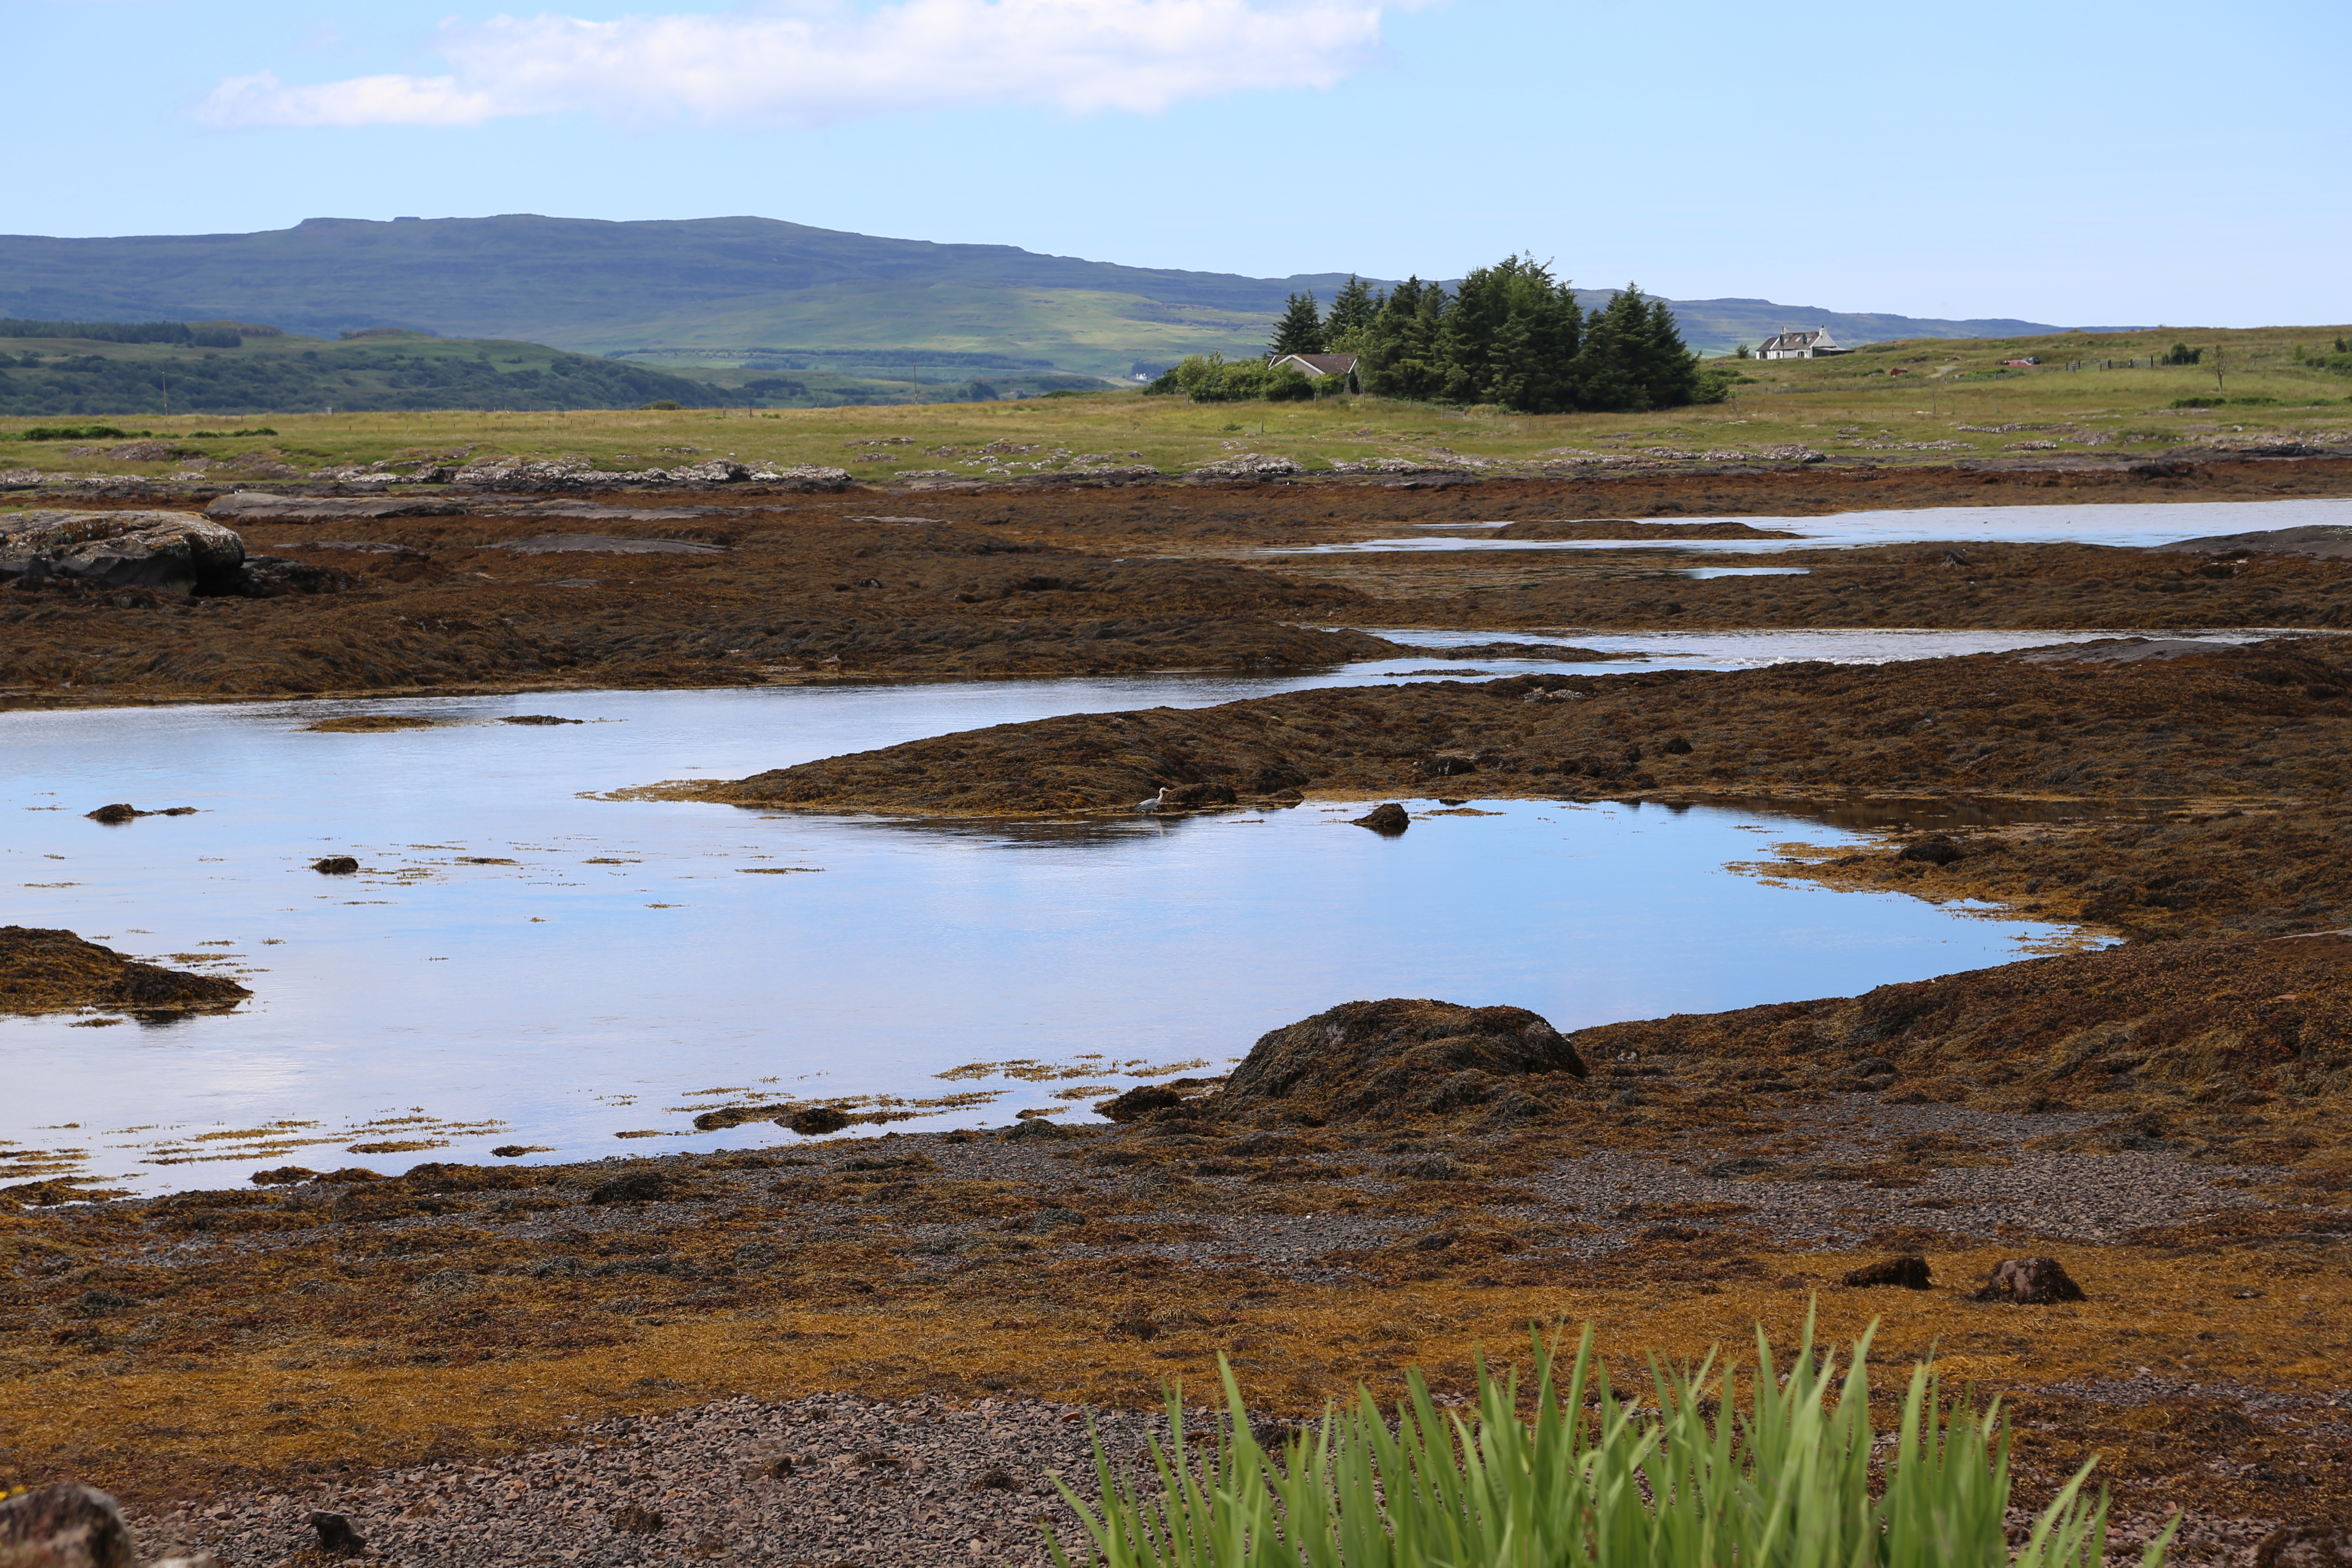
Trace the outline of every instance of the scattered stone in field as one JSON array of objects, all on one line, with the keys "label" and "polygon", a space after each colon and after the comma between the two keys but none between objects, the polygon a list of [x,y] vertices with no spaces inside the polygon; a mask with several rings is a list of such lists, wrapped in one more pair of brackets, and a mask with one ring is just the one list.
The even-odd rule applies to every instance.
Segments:
[{"label": "scattered stone in field", "polygon": [[2087,1300],[2086,1295],[2056,1258],[2040,1257],[2004,1260],[1996,1266],[1987,1284],[1973,1296],[1975,1300],[2017,1304],[2045,1304]]},{"label": "scattered stone in field", "polygon": [[1384,803],[1362,818],[1351,819],[1351,825],[1366,827],[1380,835],[1391,837],[1404,833],[1410,827],[1410,818],[1403,806],[1395,803]]},{"label": "scattered stone in field", "polygon": [[344,1514],[315,1510],[310,1516],[309,1521],[318,1536],[320,1551],[333,1555],[349,1555],[364,1552],[365,1544]]},{"label": "scattered stone in field", "polygon": [[1924,1258],[1914,1255],[1894,1257],[1851,1271],[1843,1277],[1843,1284],[1854,1288],[1897,1287],[1912,1289],[1928,1289],[1932,1284],[1928,1264]]},{"label": "scattered stone in field", "polygon": [[355,874],[360,868],[359,864],[355,858],[345,856],[323,858],[312,863],[311,869],[321,874],[335,875]]}]

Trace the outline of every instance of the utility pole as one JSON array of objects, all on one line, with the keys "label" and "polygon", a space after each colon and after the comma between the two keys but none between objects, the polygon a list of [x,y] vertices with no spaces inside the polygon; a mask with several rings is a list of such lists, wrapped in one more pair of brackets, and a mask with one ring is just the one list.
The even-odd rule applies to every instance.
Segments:
[{"label": "utility pole", "polygon": [[2213,349],[2217,395],[2221,394],[2223,389],[2223,347],[2218,344]]}]

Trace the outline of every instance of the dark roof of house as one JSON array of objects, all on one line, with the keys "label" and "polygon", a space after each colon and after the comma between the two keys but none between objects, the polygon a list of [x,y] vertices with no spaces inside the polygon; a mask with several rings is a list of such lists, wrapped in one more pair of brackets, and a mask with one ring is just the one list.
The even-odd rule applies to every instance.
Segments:
[{"label": "dark roof of house", "polygon": [[1762,345],[1764,349],[1808,347],[1828,334],[1828,329],[1784,332],[1767,339]]}]

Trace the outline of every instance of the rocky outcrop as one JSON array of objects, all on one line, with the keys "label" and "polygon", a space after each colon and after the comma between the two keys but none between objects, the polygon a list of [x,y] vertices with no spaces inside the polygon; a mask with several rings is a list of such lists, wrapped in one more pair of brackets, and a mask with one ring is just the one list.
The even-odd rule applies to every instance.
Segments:
[{"label": "rocky outcrop", "polygon": [[0,521],[0,580],[36,584],[59,582],[107,588],[205,586],[233,583],[245,559],[244,540],[233,530],[194,514],[163,511],[77,511],[37,509]]},{"label": "rocky outcrop", "polygon": [[822,466],[751,466],[731,458],[717,458],[668,469],[601,470],[578,462],[504,457],[469,464],[455,472],[449,482],[463,489],[505,492],[544,493],[603,489],[635,485],[674,485],[755,482],[772,488],[795,490],[838,490],[847,488],[852,477],[846,469]]},{"label": "rocky outcrop", "polygon": [[207,518],[225,522],[303,522],[459,515],[466,510],[460,503],[444,498],[419,496],[347,498],[293,496],[260,491],[237,491],[216,498],[205,509]]},{"label": "rocky outcrop", "polygon": [[1538,1015],[1512,1005],[1473,1007],[1434,1000],[1395,998],[1347,1003],[1262,1037],[1207,1107],[1220,1115],[1268,1110],[1296,1120],[1385,1120],[1402,1112],[1444,1113],[1488,1103],[1508,1094],[1524,1094],[1528,1080],[1586,1076],[1587,1066],[1561,1035]]},{"label": "rocky outcrop", "polygon": [[1189,477],[1195,479],[1268,479],[1304,473],[1303,465],[1289,458],[1250,453],[1238,454],[1204,464],[1192,471]]},{"label": "rocky outcrop", "polygon": [[208,1010],[226,1007],[252,994],[245,987],[226,978],[162,968],[88,942],[69,931],[0,925],[0,1012],[30,1013],[98,1007],[135,1010]]}]

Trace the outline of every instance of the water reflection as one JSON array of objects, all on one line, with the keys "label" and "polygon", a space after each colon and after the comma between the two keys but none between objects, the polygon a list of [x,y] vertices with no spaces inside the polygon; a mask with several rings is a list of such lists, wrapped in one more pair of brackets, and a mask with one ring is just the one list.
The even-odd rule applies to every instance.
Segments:
[{"label": "water reflection", "polygon": [[2267,501],[2147,503],[2085,503],[2034,506],[1954,507],[1874,510],[1793,518],[1755,514],[1706,520],[1801,531],[1805,537],[1793,540],[1596,540],[1532,541],[1479,538],[1465,531],[1497,524],[1463,525],[1465,531],[1307,546],[1265,547],[1256,553],[1271,555],[1446,551],[1606,551],[1623,554],[1752,553],[1921,542],[2061,542],[2142,547],[2212,535],[2301,526],[2352,524],[2352,499],[2301,499]]},{"label": "water reflection", "polygon": [[[304,731],[325,705],[7,715],[0,722],[12,919],[72,930],[127,952],[240,973],[257,997],[236,1013],[157,1027],[76,1028],[70,1017],[0,1020],[0,1137],[31,1149],[85,1148],[96,1171],[152,1186],[213,1184],[268,1163],[402,1167],[418,1158],[484,1159],[494,1144],[548,1145],[553,1158],[788,1141],[767,1122],[695,1134],[693,1115],[730,1098],[1005,1090],[996,1103],[926,1123],[1002,1122],[1017,1108],[1056,1105],[1052,1084],[936,1078],[970,1061],[1226,1061],[1268,1029],[1348,999],[1404,994],[1532,1006],[1564,1026],[1832,994],[2002,961],[2053,931],[1888,896],[1769,886],[1722,870],[1779,836],[1836,837],[1783,805],[1670,811],[1561,802],[1470,802],[1477,815],[1425,815],[1395,841],[1347,825],[1370,802],[1187,818],[934,825],[592,798],[593,792],[661,777],[730,775],[890,740],[1139,695],[1138,691],[1003,686],[568,695],[435,702],[455,726],[366,735]],[[79,814],[114,800],[200,808],[110,831]],[[331,879],[308,868],[322,854],[352,853],[365,869]],[[530,729],[494,721],[517,710],[592,721]]]}]

